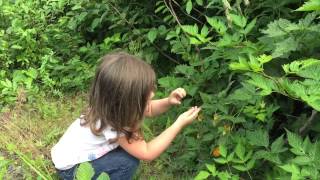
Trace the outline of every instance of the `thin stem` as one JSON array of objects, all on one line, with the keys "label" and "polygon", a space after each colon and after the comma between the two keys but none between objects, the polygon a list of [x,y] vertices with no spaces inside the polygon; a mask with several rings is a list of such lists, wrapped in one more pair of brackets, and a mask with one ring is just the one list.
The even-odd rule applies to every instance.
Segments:
[{"label": "thin stem", "polygon": [[250,179],[251,180],[252,180],[252,178],[250,173],[247,169],[247,174],[249,175]]},{"label": "thin stem", "polygon": [[[129,22],[126,18],[121,15],[121,13],[113,4],[109,3],[108,3],[116,12],[132,29],[138,29],[136,28],[135,27],[135,26]],[[153,43],[151,43],[160,53],[171,61],[172,61],[177,64],[181,64],[179,62],[168,55],[164,52],[157,46]],[[164,2],[166,3],[165,0]]]},{"label": "thin stem", "polygon": [[[178,3],[174,0],[172,0],[180,9],[185,15],[191,18],[201,24],[205,24],[203,22],[193,16],[190,15],[186,13],[184,12],[186,11],[182,10],[182,7],[178,4],[180,3]],[[170,0],[170,4],[171,2],[171,0]],[[195,9],[194,7],[193,9]]]},{"label": "thin stem", "polygon": [[317,116],[317,111],[316,110],[312,110],[311,116],[310,116],[303,126],[299,129],[299,132],[302,136],[305,132],[305,131],[308,127],[309,126],[310,126],[312,122],[315,118],[316,114]]}]

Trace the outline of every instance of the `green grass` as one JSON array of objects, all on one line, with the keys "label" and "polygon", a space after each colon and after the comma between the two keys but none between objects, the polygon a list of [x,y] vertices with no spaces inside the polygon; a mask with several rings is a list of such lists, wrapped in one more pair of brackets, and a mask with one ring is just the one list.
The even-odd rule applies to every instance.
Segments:
[{"label": "green grass", "polygon": [[[18,99],[16,105],[5,110],[2,114],[0,120],[0,157],[3,156],[5,160],[10,161],[5,177],[8,179],[34,179],[37,177],[42,177],[42,179],[57,179],[53,165],[50,159],[50,150],[62,135],[71,122],[78,117],[86,108],[86,94],[79,94],[58,98],[50,98],[44,95],[39,95],[28,102]],[[151,162],[141,162],[134,179],[176,179],[175,175],[167,173],[163,157]],[[151,139],[156,132],[151,131],[156,128],[149,127],[151,123],[146,123],[144,126],[145,135],[146,139]],[[0,170],[1,173],[1,165]]]}]

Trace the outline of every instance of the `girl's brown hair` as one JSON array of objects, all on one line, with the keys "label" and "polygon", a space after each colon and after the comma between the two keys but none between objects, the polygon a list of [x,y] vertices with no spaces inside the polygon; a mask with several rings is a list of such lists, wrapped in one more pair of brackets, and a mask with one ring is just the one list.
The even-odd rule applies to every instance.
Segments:
[{"label": "girl's brown hair", "polygon": [[138,58],[126,53],[121,52],[107,55],[102,58],[102,61],[96,72],[95,78],[93,82],[89,98],[89,110],[84,118],[85,122],[81,125],[89,125],[92,132],[96,135],[100,135],[103,130],[108,126],[111,126],[118,134],[123,133],[126,137],[128,141],[132,138],[135,138],[135,132],[140,132],[140,126],[150,93],[155,89],[155,73],[151,66]]}]

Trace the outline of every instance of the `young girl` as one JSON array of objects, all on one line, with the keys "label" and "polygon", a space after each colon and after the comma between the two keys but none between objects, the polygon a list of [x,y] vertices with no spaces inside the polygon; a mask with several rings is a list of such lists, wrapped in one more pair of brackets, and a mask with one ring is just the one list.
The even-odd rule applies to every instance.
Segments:
[{"label": "young girl", "polygon": [[182,128],[191,123],[197,116],[201,108],[193,107],[179,116],[173,124],[159,135],[149,142],[145,142],[140,131],[143,118],[157,116],[167,111],[170,106],[180,104],[182,99],[186,96],[185,90],[181,88],[174,90],[167,98],[156,100],[152,100],[154,95],[156,79],[153,69],[146,63],[136,57],[123,53],[114,53],[103,57],[102,62],[97,70],[90,94],[88,113],[73,122],[59,141],[52,149],[51,154],[53,162],[61,178],[69,180],[74,178],[76,169],[81,162],[90,162],[95,171],[94,180],[103,172],[106,172],[112,180],[116,179],[123,180],[131,179],[139,163],[139,160],[145,160],[150,161],[158,157],[170,144]]}]

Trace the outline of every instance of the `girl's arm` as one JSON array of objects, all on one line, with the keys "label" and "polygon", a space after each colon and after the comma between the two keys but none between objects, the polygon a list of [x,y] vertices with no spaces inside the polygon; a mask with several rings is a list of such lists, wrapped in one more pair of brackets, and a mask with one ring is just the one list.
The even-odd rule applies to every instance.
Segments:
[{"label": "girl's arm", "polygon": [[118,141],[121,147],[125,150],[130,154],[139,159],[144,160],[150,161],[153,160],[158,157],[161,153],[165,151],[170,144],[183,127],[190,123],[197,117],[198,113],[201,109],[202,108],[194,107],[179,116],[177,120],[168,128],[159,135],[149,142],[145,142],[145,140],[133,140],[129,143],[125,137],[120,137]]},{"label": "girl's arm", "polygon": [[171,105],[177,105],[181,104],[181,100],[186,96],[186,91],[182,88],[178,88],[176,89],[170,93],[170,95],[166,98],[156,100],[152,100],[150,103],[148,110],[145,115],[148,117],[153,117],[161,114],[167,111]]}]

